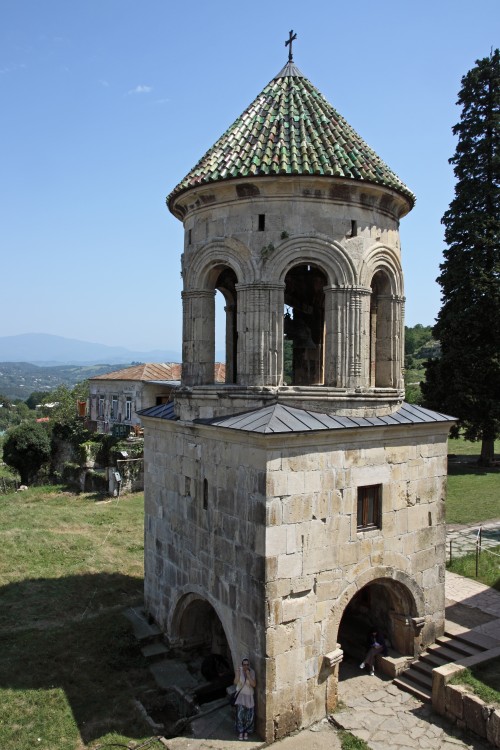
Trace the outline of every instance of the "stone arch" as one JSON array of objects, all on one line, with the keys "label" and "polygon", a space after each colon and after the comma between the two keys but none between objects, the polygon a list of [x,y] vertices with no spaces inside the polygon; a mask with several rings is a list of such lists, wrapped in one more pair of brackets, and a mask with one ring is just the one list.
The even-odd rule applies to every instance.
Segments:
[{"label": "stone arch", "polygon": [[225,324],[225,383],[237,383],[238,341],[237,323],[238,317],[238,301],[237,284],[246,278],[255,276],[249,250],[243,243],[229,238],[223,242],[217,241],[211,242],[199,249],[190,263],[183,262],[184,285],[183,298],[184,317],[183,322],[183,384],[188,385],[214,384],[215,346],[215,294],[219,290],[224,298]]},{"label": "stone arch", "polygon": [[235,662],[233,656],[237,652],[231,634],[231,629],[219,610],[217,603],[208,593],[192,589],[181,594],[172,610],[167,631],[170,635],[171,643],[185,651],[198,650],[204,650],[208,652],[221,654],[233,666]]},{"label": "stone arch", "polygon": [[394,250],[384,245],[376,245],[370,249],[363,259],[360,269],[359,276],[359,282],[361,286],[369,289],[375,274],[380,271],[384,272],[390,283],[390,294],[402,298],[404,293],[403,273],[399,257]]},{"label": "stone arch", "polygon": [[399,257],[395,251],[383,245],[377,245],[370,250],[363,260],[360,278],[362,284],[371,290],[367,303],[366,315],[369,316],[368,365],[368,383],[370,387],[399,388],[402,383],[402,369],[404,354],[404,313],[403,276]]},{"label": "stone arch", "polygon": [[304,264],[310,264],[322,269],[326,276],[329,286],[353,286],[356,282],[356,270],[352,261],[341,244],[322,237],[312,237],[308,234],[284,240],[265,261],[265,272],[266,280],[276,282],[283,282],[290,269],[297,265]]},{"label": "stone arch", "polygon": [[244,282],[249,283],[254,280],[256,275],[249,248],[243,243],[230,237],[221,241],[215,240],[199,248],[195,255],[183,269],[184,287],[185,291],[199,290],[210,291],[214,290],[214,269],[225,267],[231,268],[240,283]]},{"label": "stone arch", "polygon": [[[403,654],[413,655],[418,649],[414,640],[418,635],[425,611],[425,600],[423,590],[409,574],[401,570],[390,567],[378,567],[365,572],[352,583],[347,585],[337,599],[332,609],[332,615],[329,625],[327,649],[334,650],[339,639],[339,632],[344,615],[357,596],[373,592],[375,596],[374,601],[379,601],[379,608],[386,606],[386,618],[380,623],[380,613],[374,612],[374,622],[365,622],[365,633],[357,633],[355,621],[351,625],[350,630],[354,639],[360,640],[363,646],[366,629],[375,624],[388,630],[389,639],[396,650]],[[391,604],[390,611],[387,606],[389,602]]]}]

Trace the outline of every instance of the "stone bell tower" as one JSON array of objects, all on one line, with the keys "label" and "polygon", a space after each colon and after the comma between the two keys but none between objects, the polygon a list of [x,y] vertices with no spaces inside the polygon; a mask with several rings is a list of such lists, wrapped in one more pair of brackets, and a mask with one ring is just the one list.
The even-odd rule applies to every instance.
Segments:
[{"label": "stone bell tower", "polygon": [[[256,666],[258,731],[267,740],[277,739],[324,716],[336,704],[338,667],[358,622],[378,624],[386,630],[395,653],[409,660],[444,629],[444,509],[447,434],[452,418],[403,403],[404,302],[399,222],[415,203],[411,192],[300,72],[291,59],[168,196],[168,208],[184,224],[183,283],[183,380],[173,403],[145,410],[145,599],[147,609],[164,630],[171,645],[185,650],[200,648],[223,653],[235,664],[248,654]],[[224,295],[226,324],[226,384],[215,383],[215,291]]]}]

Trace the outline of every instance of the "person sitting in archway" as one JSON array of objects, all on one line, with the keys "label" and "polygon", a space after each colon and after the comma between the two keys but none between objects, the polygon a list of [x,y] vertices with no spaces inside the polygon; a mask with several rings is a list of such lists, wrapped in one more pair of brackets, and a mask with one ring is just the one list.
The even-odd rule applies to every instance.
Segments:
[{"label": "person sitting in archway", "polygon": [[387,647],[383,633],[375,627],[370,632],[368,638],[368,649],[365,657],[363,661],[360,665],[360,669],[364,669],[367,665],[370,669],[370,675],[373,676],[375,672],[375,658],[377,654],[388,655]]}]

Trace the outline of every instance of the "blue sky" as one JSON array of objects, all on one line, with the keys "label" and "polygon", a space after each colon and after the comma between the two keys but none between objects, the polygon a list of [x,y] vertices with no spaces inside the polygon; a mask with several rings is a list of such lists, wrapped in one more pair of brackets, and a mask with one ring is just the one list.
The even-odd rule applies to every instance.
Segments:
[{"label": "blue sky", "polygon": [[297,33],[293,56],[300,69],[417,196],[416,208],[401,222],[407,325],[433,323],[441,302],[436,280],[443,247],[443,232],[440,219],[453,195],[454,177],[448,161],[456,145],[450,129],[460,118],[456,102],[462,76],[499,41],[500,5],[496,0],[452,1],[359,0],[355,3],[255,0],[251,3],[194,0],[183,4],[162,0],[0,0],[0,84],[1,106],[0,233],[2,268],[0,336],[36,331],[142,350],[181,348],[180,255],[183,243],[182,225],[168,213],[164,203],[167,194],[282,67],[287,58],[284,42],[291,28]]}]

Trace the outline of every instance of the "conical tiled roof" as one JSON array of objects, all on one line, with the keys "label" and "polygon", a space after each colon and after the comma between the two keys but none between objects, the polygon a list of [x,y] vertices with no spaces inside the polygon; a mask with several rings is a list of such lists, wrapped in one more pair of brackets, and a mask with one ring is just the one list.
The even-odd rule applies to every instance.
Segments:
[{"label": "conical tiled roof", "polygon": [[413,205],[415,200],[414,195],[363,140],[291,61],[284,67],[169,195],[166,201],[171,209],[174,200],[180,193],[197,186],[225,180],[280,175],[301,175],[328,176],[369,182],[392,189],[401,194]]}]

